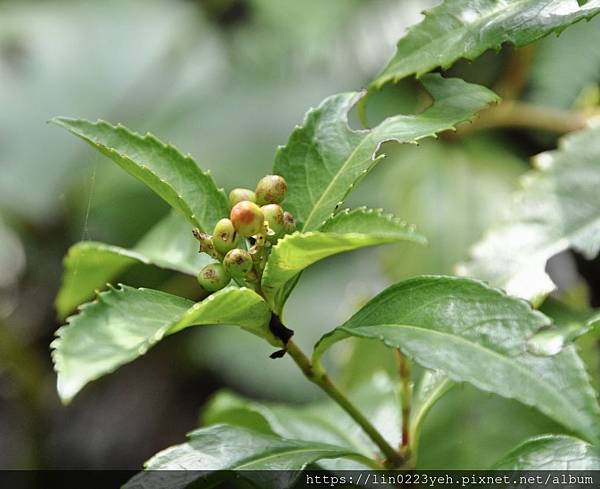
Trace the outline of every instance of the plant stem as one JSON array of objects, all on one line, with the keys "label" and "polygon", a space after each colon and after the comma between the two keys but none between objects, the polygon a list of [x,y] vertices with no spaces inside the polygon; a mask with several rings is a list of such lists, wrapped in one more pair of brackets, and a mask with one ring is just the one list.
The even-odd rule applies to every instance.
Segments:
[{"label": "plant stem", "polygon": [[397,467],[402,465],[404,461],[398,452],[389,444],[372,424],[333,383],[326,372],[314,369],[309,359],[293,341],[289,340],[287,344],[287,351],[307,378],[318,386],[333,400],[349,414],[361,427],[386,457],[386,465],[393,467]]},{"label": "plant stem", "polygon": [[400,453],[405,460],[411,460],[411,455],[412,441],[410,434],[410,425],[412,398],[412,391],[411,368],[409,359],[397,348],[395,354],[398,366],[400,381],[400,397],[401,407],[402,429],[402,436],[400,449]]}]

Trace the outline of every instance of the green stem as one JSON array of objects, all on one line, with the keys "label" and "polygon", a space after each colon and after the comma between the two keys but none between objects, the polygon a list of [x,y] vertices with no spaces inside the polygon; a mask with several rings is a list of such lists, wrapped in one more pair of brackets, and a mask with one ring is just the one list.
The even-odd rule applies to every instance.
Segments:
[{"label": "green stem", "polygon": [[401,408],[402,430],[402,436],[401,440],[400,453],[406,461],[411,459],[411,451],[412,441],[410,431],[410,425],[412,398],[412,391],[411,368],[409,359],[397,348],[395,354],[398,366],[400,381],[400,396]]},{"label": "green stem", "polygon": [[349,414],[361,427],[386,457],[386,465],[393,467],[397,467],[402,465],[404,460],[384,438],[372,424],[333,383],[325,371],[314,369],[309,359],[293,341],[289,340],[287,344],[287,351],[307,378],[318,386],[333,400]]}]

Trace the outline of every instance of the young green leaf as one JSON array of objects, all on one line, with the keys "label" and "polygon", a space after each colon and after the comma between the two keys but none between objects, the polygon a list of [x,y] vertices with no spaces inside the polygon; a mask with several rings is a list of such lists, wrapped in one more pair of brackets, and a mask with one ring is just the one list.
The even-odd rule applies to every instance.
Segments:
[{"label": "young green leaf", "polygon": [[205,231],[211,231],[218,220],[228,214],[229,210],[228,200],[223,190],[218,188],[210,175],[200,169],[190,156],[184,156],[174,147],[163,143],[150,134],[142,136],[129,130],[121,125],[114,126],[104,121],[90,122],[85,120],[57,117],[50,121],[63,127],[82,139],[112,160],[127,172],[144,183],[184,216],[189,222]]},{"label": "young green leaf", "polygon": [[[187,442],[164,450],[146,462],[145,467],[148,472],[142,472],[129,481],[123,488],[134,489],[145,487],[156,487],[149,483],[156,477],[161,477],[162,486],[176,489],[186,487],[194,481],[216,475],[210,471],[236,471],[239,476],[249,478],[263,487],[287,488],[292,486],[302,470],[309,464],[322,459],[331,458],[347,457],[360,459],[364,458],[343,447],[292,439],[287,439],[274,435],[269,435],[237,426],[221,424],[197,430],[189,434]],[[164,486],[166,478],[169,470],[174,471],[171,481]],[[186,475],[181,471],[190,471]]]},{"label": "young green leaf", "polygon": [[556,287],[545,271],[546,263],[553,255],[571,247],[592,259],[600,248],[600,199],[597,192],[600,187],[600,126],[566,136],[562,141],[558,150],[540,154],[534,160],[537,168],[522,178],[522,189],[517,192],[503,222],[492,230],[473,248],[470,261],[459,266],[457,270],[460,274],[480,278],[506,290],[510,294],[538,302]]},{"label": "young green leaf", "polygon": [[579,6],[576,0],[525,0],[509,1],[483,0],[476,2],[465,0],[445,0],[442,4],[426,12],[423,21],[410,29],[406,35],[398,42],[395,55],[373,83],[377,88],[389,81],[396,81],[413,74],[420,76],[439,67],[446,69],[461,57],[472,61],[488,49],[499,50],[502,44],[507,42],[519,47],[529,44],[553,32],[559,33],[572,23],[585,19],[589,19],[600,12],[600,0],[591,0]]},{"label": "young green leaf", "polygon": [[493,470],[567,470],[571,471],[584,470],[600,470],[600,451],[591,445],[579,439],[563,435],[544,435],[527,440],[505,456],[502,460],[495,464]]},{"label": "young green leaf", "polygon": [[399,115],[388,118],[373,129],[354,131],[348,127],[347,113],[363,94],[354,92],[335,95],[324,100],[319,107],[308,112],[302,125],[293,131],[286,146],[280,148],[276,154],[273,172],[284,177],[288,185],[288,192],[283,204],[296,218],[302,231],[317,231],[342,202],[351,190],[380,160],[374,157],[383,142],[394,140],[401,143],[411,143],[443,131],[451,129],[457,124],[469,119],[477,112],[499,99],[492,92],[483,87],[467,83],[458,79],[444,79],[438,75],[429,75],[423,78],[423,84],[434,99],[433,105],[424,112],[416,115]]},{"label": "young green leaf", "polygon": [[207,255],[198,253],[198,242],[192,237],[190,225],[175,212],[171,213],[152,228],[133,249],[127,249],[102,243],[85,241],[77,243],[70,248],[64,260],[64,269],[61,286],[55,303],[59,317],[63,319],[79,305],[93,296],[95,291],[103,288],[131,266],[139,263],[156,266],[195,276],[202,267],[212,261]]},{"label": "young green leaf", "polygon": [[55,369],[58,375],[58,393],[65,403],[70,401],[87,383],[115,370],[120,366],[129,362],[146,353],[150,348],[164,337],[190,326],[217,324],[230,324],[239,326],[278,345],[268,330],[270,312],[266,304],[255,292],[244,288],[228,287],[211,295],[201,302],[195,304],[191,301],[159,291],[122,286],[118,289],[112,288],[99,294],[96,301],[83,305],[78,314],[67,319],[67,324],[59,329],[52,344]]},{"label": "young green leaf", "polygon": [[541,328],[550,326],[550,320],[522,300],[507,296],[501,291],[474,280],[439,276],[422,276],[393,285],[374,298],[344,324],[323,337],[315,346],[314,361],[317,365],[324,351],[334,343],[350,336],[378,339],[390,347],[399,348],[423,367],[442,371],[453,381],[468,382],[480,389],[518,400],[533,407],[590,440],[600,440],[600,409],[583,364],[573,347],[569,346],[554,357],[532,355],[526,349],[527,340]]},{"label": "young green leaf", "polygon": [[[328,400],[300,406],[293,406],[277,403],[259,402],[243,398],[227,391],[222,391],[206,406],[202,417],[204,424],[228,423],[270,432],[282,437],[322,443],[343,447],[371,458],[377,452],[377,448],[355,421],[333,401]],[[394,383],[387,375],[380,373],[349,394],[350,399],[384,436],[392,446],[399,446],[401,439],[401,411],[398,407]],[[335,468],[344,468],[337,460]],[[327,468],[331,468],[331,463],[326,463]]]},{"label": "young green leaf", "polygon": [[413,227],[388,215],[383,214],[380,210],[370,210],[362,208],[351,211],[347,210],[336,215],[322,226],[322,231],[315,232],[295,233],[284,237],[273,247],[265,268],[262,279],[262,289],[269,303],[275,311],[280,312],[293,284],[295,279],[304,269],[318,261],[332,255],[361,248],[406,240],[424,244],[426,239],[415,232]]}]

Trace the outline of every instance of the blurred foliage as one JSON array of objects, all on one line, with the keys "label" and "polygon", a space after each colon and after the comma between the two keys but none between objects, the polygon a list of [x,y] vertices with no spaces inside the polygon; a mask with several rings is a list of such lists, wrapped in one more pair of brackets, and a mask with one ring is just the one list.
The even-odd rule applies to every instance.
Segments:
[{"label": "blurred foliage", "polygon": [[[276,146],[283,143],[309,106],[315,106],[324,96],[366,85],[391,55],[397,38],[436,0],[342,0],[298,2],[294,0],[104,0],[5,1],[0,1],[0,340],[12,355],[0,354],[0,467],[137,467],[152,453],[179,440],[195,426],[199,405],[219,387],[226,386],[251,397],[303,402],[320,396],[315,387],[306,382],[288,359],[269,360],[272,349],[253,336],[224,328],[209,328],[170,339],[136,365],[97,384],[66,410],[59,406],[47,348],[57,324],[52,304],[58,287],[62,258],[69,246],[82,237],[130,247],[167,212],[167,206],[115,166],[44,121],[58,115],[117,120],[141,132],[150,131],[190,153],[226,187],[251,185],[270,167]],[[540,139],[531,131],[496,130],[461,139],[450,136],[416,146],[384,146],[392,158],[367,177],[347,202],[379,206],[413,223],[431,241],[427,249],[407,244],[327,259],[320,268],[305,271],[285,313],[302,346],[309,347],[325,331],[337,325],[393,280],[421,273],[450,273],[505,205],[518,176],[527,169],[527,157],[555,144],[553,134]],[[434,409],[425,425],[419,454],[422,468],[482,468],[530,434],[562,431],[550,421],[519,404],[458,385]],[[558,108],[599,104],[600,58],[583,56],[581,47],[598,45],[599,18],[536,43],[522,98]],[[337,346],[327,359],[344,386],[355,386],[368,379],[365,370],[394,369],[391,352],[379,345],[351,340]],[[428,104],[415,82],[407,80],[371,95],[367,109],[369,126],[393,112],[414,113]],[[486,54],[473,63],[459,62],[449,73],[494,87],[501,79],[515,51],[509,48]],[[193,297],[199,291],[195,283],[174,275],[137,266],[119,279],[130,285],[146,284]],[[585,338],[579,344],[596,384],[600,383],[598,344]],[[572,258],[554,267],[561,276],[575,276],[563,289],[583,284]],[[583,272],[598,269],[579,259]],[[39,387],[40,396],[29,395],[32,384]],[[173,423],[158,423],[167,416]]]}]

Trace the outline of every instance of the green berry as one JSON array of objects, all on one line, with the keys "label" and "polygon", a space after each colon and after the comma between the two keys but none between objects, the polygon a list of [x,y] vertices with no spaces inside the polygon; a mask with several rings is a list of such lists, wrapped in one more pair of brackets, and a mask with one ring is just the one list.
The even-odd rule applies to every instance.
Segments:
[{"label": "green berry", "polygon": [[285,196],[287,189],[287,184],[284,178],[278,175],[267,175],[258,182],[256,189],[256,201],[259,205],[272,204],[277,204],[282,202]]},{"label": "green berry", "polygon": [[264,216],[260,208],[255,203],[248,201],[243,201],[236,204],[232,209],[230,214],[230,218],[236,231],[243,237],[248,237],[260,233],[264,228]]},{"label": "green berry", "polygon": [[284,233],[287,234],[293,233],[296,229],[296,222],[294,217],[290,212],[286,211],[283,214],[283,219]]},{"label": "green berry", "polygon": [[284,212],[281,206],[277,204],[268,204],[261,207],[264,216],[264,220],[268,223],[269,227],[274,233],[273,238],[277,239],[283,235],[285,231],[284,226]]},{"label": "green berry", "polygon": [[224,217],[223,219],[219,220],[215,226],[213,234],[213,243],[216,250],[223,254],[236,247],[239,240],[239,237],[235,230],[234,226],[231,220]]},{"label": "green berry", "polygon": [[231,205],[233,206],[242,201],[247,201],[256,202],[256,196],[255,192],[249,189],[243,188],[234,188],[229,194],[229,200]]},{"label": "green berry", "polygon": [[231,278],[229,274],[221,263],[211,263],[213,264],[206,265],[199,273],[197,277],[198,282],[206,291],[213,292],[222,289],[230,282]]},{"label": "green berry", "polygon": [[253,262],[252,257],[248,251],[236,248],[228,252],[223,261],[223,264],[225,268],[232,277],[239,278],[244,278],[249,273],[253,266]]}]

